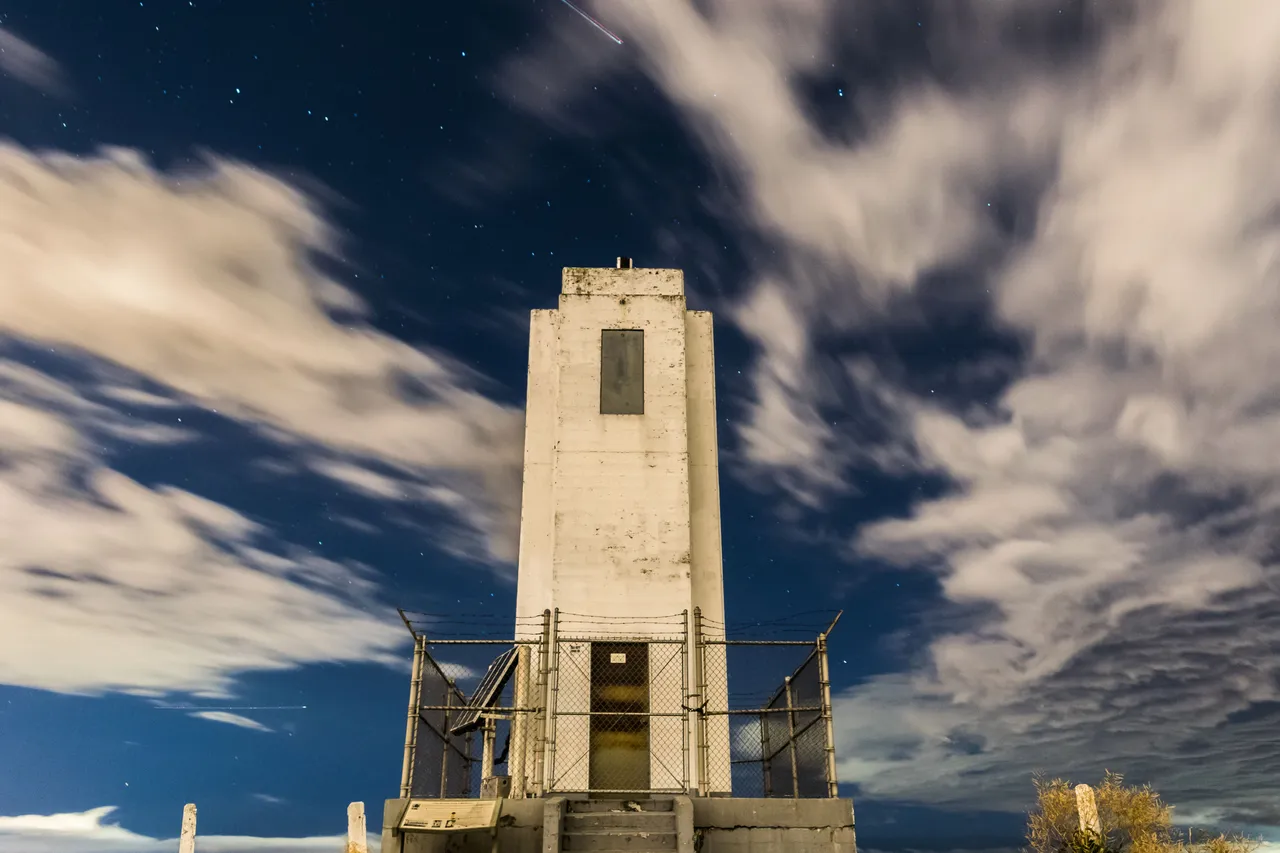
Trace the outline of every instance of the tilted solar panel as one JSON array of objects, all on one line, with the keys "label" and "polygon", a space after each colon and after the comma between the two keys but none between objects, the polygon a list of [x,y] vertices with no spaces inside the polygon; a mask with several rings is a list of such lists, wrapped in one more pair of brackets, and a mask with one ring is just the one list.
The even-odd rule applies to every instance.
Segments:
[{"label": "tilted solar panel", "polygon": [[451,727],[450,732],[455,735],[471,731],[480,725],[480,716],[483,710],[491,705],[497,700],[515,668],[518,650],[518,646],[502,653],[490,666],[468,703]]}]

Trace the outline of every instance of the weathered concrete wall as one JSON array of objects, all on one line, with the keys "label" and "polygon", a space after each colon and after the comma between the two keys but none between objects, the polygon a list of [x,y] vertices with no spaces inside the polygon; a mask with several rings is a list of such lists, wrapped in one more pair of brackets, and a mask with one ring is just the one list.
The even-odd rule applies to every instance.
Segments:
[{"label": "weathered concrete wall", "polygon": [[701,607],[704,617],[724,623],[724,606],[715,378],[712,314],[706,311],[689,311],[686,316],[686,353],[689,477],[690,483],[692,565],[692,592],[694,605]]},{"label": "weathered concrete wall", "polygon": [[[519,582],[517,588],[517,616],[536,617],[555,606],[552,597],[552,567],[554,506],[552,493],[558,372],[554,367],[557,336],[557,311],[536,310],[531,313],[530,338],[519,555]],[[523,620],[517,634],[535,637],[539,632],[529,627],[528,620]]]},{"label": "weathered concrete wall", "polygon": [[[690,606],[690,523],[685,380],[684,301],[682,296],[586,296],[563,294],[560,301],[557,364],[560,385],[557,406],[554,499],[553,599],[562,611],[599,616],[668,616]],[[600,415],[600,342],[602,329],[641,329],[644,333],[644,413],[640,415]]]},{"label": "weathered concrete wall", "polygon": [[[713,319],[709,311],[691,311],[686,313],[686,357],[692,560],[691,592],[694,605],[701,608],[704,618],[723,625],[725,618],[719,486]],[[707,793],[731,793],[730,734],[729,716],[720,713],[707,719]],[[728,709],[726,646],[712,645],[705,649],[707,676],[707,707],[713,710]],[[697,716],[690,714],[691,725],[696,732]]]}]

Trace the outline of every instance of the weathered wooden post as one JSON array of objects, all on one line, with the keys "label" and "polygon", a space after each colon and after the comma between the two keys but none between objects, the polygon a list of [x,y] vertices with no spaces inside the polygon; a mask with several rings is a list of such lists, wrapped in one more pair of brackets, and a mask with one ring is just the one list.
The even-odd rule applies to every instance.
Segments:
[{"label": "weathered wooden post", "polygon": [[195,853],[196,825],[196,818],[197,812],[195,804],[188,804],[184,805],[179,846],[179,853]]},{"label": "weathered wooden post", "polygon": [[1084,832],[1088,832],[1100,837],[1101,830],[1099,817],[1093,790],[1089,785],[1083,783],[1076,786],[1075,789],[1080,828]]},{"label": "weathered wooden post", "polygon": [[347,834],[348,838],[347,853],[368,853],[365,812],[363,802],[354,802],[349,804],[348,811],[348,827]]}]

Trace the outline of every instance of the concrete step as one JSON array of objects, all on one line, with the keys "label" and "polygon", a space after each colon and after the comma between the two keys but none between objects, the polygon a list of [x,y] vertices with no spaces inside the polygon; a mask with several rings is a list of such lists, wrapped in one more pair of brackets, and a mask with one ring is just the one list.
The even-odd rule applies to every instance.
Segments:
[{"label": "concrete step", "polygon": [[561,834],[561,851],[591,851],[591,853],[605,853],[605,851],[627,851],[627,853],[655,853],[677,849],[677,840],[675,832],[622,831],[609,829],[580,830]]},{"label": "concrete step", "polygon": [[570,813],[564,815],[563,832],[570,832],[597,829],[672,832],[676,830],[676,817],[673,811],[634,812],[630,811],[610,811],[604,812]]},{"label": "concrete step", "polygon": [[646,812],[671,812],[673,808],[672,799],[638,799],[634,800],[616,799],[594,799],[590,800],[567,800],[566,805],[566,811],[570,814],[609,812],[637,813]]}]

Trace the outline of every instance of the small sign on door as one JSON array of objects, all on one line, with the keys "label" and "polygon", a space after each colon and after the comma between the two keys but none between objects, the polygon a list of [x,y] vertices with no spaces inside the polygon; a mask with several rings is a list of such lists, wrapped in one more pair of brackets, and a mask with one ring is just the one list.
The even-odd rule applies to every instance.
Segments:
[{"label": "small sign on door", "polygon": [[612,652],[610,655],[610,660],[611,664],[626,664],[626,654],[619,652]]}]

